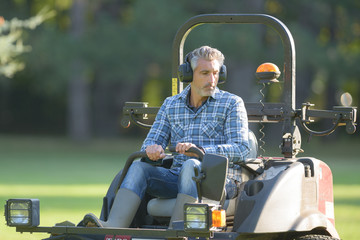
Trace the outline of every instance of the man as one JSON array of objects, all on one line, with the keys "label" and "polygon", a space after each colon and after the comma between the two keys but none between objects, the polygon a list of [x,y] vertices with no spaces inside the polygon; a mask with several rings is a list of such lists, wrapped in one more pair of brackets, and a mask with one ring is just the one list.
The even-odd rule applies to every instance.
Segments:
[{"label": "man", "polygon": [[206,153],[214,153],[227,156],[230,162],[226,184],[227,199],[236,197],[237,183],[241,181],[240,174],[240,167],[234,163],[245,159],[249,152],[247,115],[242,98],[218,89],[217,85],[224,60],[224,56],[219,50],[207,46],[203,46],[193,51],[187,60],[191,63],[192,81],[180,94],[167,98],[159,110],[153,125],[146,138],[141,149],[145,151],[150,160],[155,161],[165,157],[164,149],[169,145],[176,145],[176,150],[179,154],[174,157],[173,163],[170,169],[154,166],[144,162],[137,161],[132,164],[116,196],[107,221],[101,221],[92,214],[87,214],[84,218],[84,224],[89,226],[94,225],[100,227],[117,227],[122,228],[129,227],[142,199],[146,192],[155,197],[170,198],[177,198],[173,214],[170,221],[170,225],[174,221],[183,219],[183,204],[197,201],[196,185],[192,178],[194,174],[194,167],[200,168],[200,162],[194,158],[194,154],[185,152],[192,147],[198,147]]}]

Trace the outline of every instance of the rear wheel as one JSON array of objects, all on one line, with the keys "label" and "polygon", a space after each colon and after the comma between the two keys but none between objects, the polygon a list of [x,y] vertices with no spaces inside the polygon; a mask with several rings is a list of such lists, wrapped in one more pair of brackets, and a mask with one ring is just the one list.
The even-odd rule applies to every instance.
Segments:
[{"label": "rear wheel", "polygon": [[304,236],[297,237],[293,240],[337,240],[339,239],[330,236],[324,235],[306,235]]}]

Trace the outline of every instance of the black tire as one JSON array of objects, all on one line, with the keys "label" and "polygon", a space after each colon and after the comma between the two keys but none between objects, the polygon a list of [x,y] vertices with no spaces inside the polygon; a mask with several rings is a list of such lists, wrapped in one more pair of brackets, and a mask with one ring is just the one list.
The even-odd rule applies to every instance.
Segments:
[{"label": "black tire", "polygon": [[297,237],[293,240],[340,240],[338,239],[330,236],[324,235],[317,235],[313,234],[315,235],[306,235],[298,237]]}]

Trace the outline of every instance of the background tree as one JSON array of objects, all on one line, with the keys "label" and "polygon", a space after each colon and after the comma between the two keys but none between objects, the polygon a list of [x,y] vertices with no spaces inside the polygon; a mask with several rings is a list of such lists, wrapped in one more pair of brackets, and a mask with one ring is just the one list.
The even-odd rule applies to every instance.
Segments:
[{"label": "background tree", "polygon": [[[172,41],[179,26],[194,15],[209,13],[265,13],[277,17],[288,26],[295,39],[297,54],[297,108],[302,102],[309,101],[315,103],[317,108],[328,108],[336,103],[339,93],[349,91],[354,97],[354,105],[359,105],[358,63],[360,45],[359,38],[360,32],[359,5],[352,1],[291,1],[277,0],[243,1],[230,0],[224,2],[209,0],[190,1],[158,0],[147,1],[135,0],[117,0],[97,1],[79,0],[55,1],[51,0],[41,1],[32,0],[26,1],[5,0],[0,3],[0,9],[7,9],[5,19],[16,16],[28,17],[46,6],[57,15],[35,30],[29,33],[26,38],[33,50],[23,57],[26,67],[22,72],[17,73],[7,87],[1,87],[2,111],[11,121],[0,118],[0,131],[11,133],[27,133],[67,135],[75,139],[87,139],[92,136],[111,137],[142,132],[138,129],[122,129],[119,124],[122,108],[125,101],[148,101],[150,105],[157,106],[171,93],[171,55]],[[191,32],[185,44],[185,52],[201,45],[209,45],[219,48],[225,53],[229,74],[229,80],[222,88],[233,91],[241,96],[247,101],[258,101],[260,97],[254,74],[257,66],[263,62],[271,61],[282,67],[282,52],[281,41],[272,30],[262,26],[211,26],[203,25]],[[266,90],[268,100],[278,102],[282,85],[275,85]],[[82,85],[75,85],[76,81],[80,81]],[[81,28],[74,27],[81,23]]]},{"label": "background tree", "polygon": [[45,8],[35,16],[27,20],[20,20],[16,18],[9,20],[5,20],[4,17],[0,16],[0,76],[2,75],[11,79],[15,73],[24,69],[24,62],[17,58],[22,54],[31,50],[31,46],[25,45],[23,43],[23,37],[22,37],[24,29],[34,29],[44,21],[49,18],[53,16],[53,12],[48,12]]},{"label": "background tree", "polygon": [[[71,138],[80,141],[86,140],[91,136],[90,123],[90,84],[86,76],[86,70],[85,61],[82,55],[76,51],[71,61],[71,74],[68,85],[68,130]],[[87,6],[87,1],[83,0],[74,0],[70,14],[71,18],[70,36],[75,43],[79,45],[82,42],[85,29],[85,17]]]},{"label": "background tree", "polygon": [[16,17],[6,21],[4,17],[0,16],[0,84],[1,88],[0,105],[0,126],[6,127],[13,122],[12,120],[8,103],[8,99],[11,93],[10,86],[10,79],[13,78],[14,74],[24,69],[25,65],[24,61],[21,59],[21,55],[31,50],[31,46],[27,45],[24,45],[23,41],[26,29],[34,30],[39,25],[47,19],[52,18],[55,13],[44,8],[40,11],[39,11],[37,15],[26,20],[20,20]]}]

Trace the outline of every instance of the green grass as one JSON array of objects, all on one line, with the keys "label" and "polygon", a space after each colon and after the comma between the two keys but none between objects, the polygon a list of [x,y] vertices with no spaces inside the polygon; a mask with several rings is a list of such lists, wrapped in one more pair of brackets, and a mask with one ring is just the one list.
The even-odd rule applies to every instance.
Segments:
[{"label": "green grass", "polygon": [[[99,215],[102,199],[110,182],[118,171],[123,167],[124,162],[130,153],[137,151],[141,144],[140,140],[98,140],[80,144],[69,141],[65,139],[25,137],[0,136],[0,202],[2,207],[6,199],[22,197],[29,198],[39,198],[41,215],[40,222],[42,226],[52,226],[56,223],[68,220],[77,224],[87,212],[92,212]],[[332,169],[334,178],[335,212],[337,230],[342,238],[348,240],[357,239],[360,235],[360,163],[356,151],[360,142],[339,141],[335,143],[322,142],[322,140],[315,139],[308,143],[302,143],[306,152],[300,156],[313,156],[325,161]],[[16,233],[14,228],[6,227],[4,218],[0,216],[0,239],[40,239],[48,237],[48,234],[42,234]],[[3,210],[1,206],[0,213],[3,216]]]},{"label": "green grass", "polygon": [[335,222],[337,230],[342,238],[343,239],[357,239],[360,235],[360,184],[355,185],[335,185],[334,189],[335,201],[335,212],[336,222]]},{"label": "green grass", "polygon": [[[138,150],[141,145],[141,141],[135,140],[99,140],[78,144],[65,139],[24,137],[0,136],[0,202],[2,207],[6,199],[13,198],[40,198],[40,225],[45,226],[52,226],[57,223],[67,220],[77,224],[87,212],[99,214],[102,203],[102,199],[106,192],[109,184],[118,171],[122,168],[129,154]],[[15,228],[6,227],[4,218],[0,217],[0,239],[42,239],[48,237],[48,234],[15,233]],[[3,206],[0,211],[3,217]]]}]

